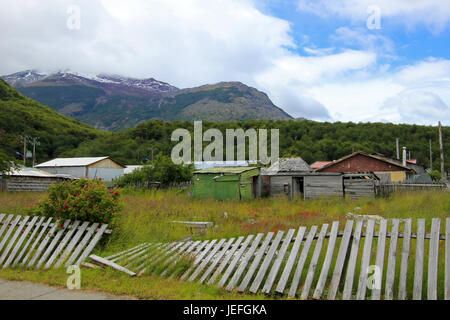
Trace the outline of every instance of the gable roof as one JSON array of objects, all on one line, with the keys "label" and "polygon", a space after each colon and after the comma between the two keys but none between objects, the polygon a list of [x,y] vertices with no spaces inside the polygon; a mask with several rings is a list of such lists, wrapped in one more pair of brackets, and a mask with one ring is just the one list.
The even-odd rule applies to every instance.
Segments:
[{"label": "gable roof", "polygon": [[346,160],[353,157],[357,155],[361,155],[385,162],[390,164],[401,168],[406,170],[407,171],[412,171],[411,167],[405,166],[401,165],[403,164],[397,162],[393,160],[379,155],[371,154],[365,152],[359,151],[356,152],[352,153],[332,162],[318,169],[317,170],[317,171],[321,171],[327,168]]},{"label": "gable roof", "polygon": [[[36,165],[35,167],[39,168],[50,167],[77,167],[81,166],[81,167],[90,165],[105,159],[109,159],[108,155],[103,157],[90,157],[68,158],[58,158]],[[117,162],[111,159],[111,161]],[[124,166],[119,163],[118,164],[122,166]]]},{"label": "gable roof", "polygon": [[321,168],[326,165],[331,163],[334,161],[317,161],[312,164],[309,166],[313,169],[317,169]]},{"label": "gable roof", "polygon": [[219,174],[221,173],[226,174],[240,174],[244,172],[256,169],[259,169],[259,167],[216,167],[212,168],[209,168],[195,171],[194,174],[202,174],[202,173],[206,174],[210,173]]}]

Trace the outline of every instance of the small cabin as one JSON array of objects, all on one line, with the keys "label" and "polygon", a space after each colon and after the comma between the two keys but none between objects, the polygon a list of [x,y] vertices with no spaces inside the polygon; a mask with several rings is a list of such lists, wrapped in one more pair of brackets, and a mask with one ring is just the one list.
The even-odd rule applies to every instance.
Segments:
[{"label": "small cabin", "polygon": [[259,167],[218,167],[216,168],[211,168],[195,171],[193,175],[193,187],[192,196],[196,198],[212,198],[224,200],[242,200],[254,198],[258,196],[258,177],[260,173]]}]

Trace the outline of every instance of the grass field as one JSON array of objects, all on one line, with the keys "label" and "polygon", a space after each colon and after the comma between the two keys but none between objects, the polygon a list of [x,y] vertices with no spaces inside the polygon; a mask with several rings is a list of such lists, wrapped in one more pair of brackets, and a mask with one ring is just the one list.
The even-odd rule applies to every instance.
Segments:
[{"label": "grass field", "polygon": [[[432,192],[398,193],[388,198],[351,200],[335,199],[322,199],[314,201],[304,201],[297,199],[290,201],[283,197],[248,201],[238,201],[198,200],[190,198],[185,191],[166,190],[168,191],[126,192],[122,195],[123,210],[120,216],[121,232],[111,235],[101,246],[97,246],[94,253],[100,256],[106,256],[129,248],[144,242],[161,242],[178,240],[191,235],[189,229],[181,225],[171,224],[172,220],[213,221],[215,226],[207,233],[192,236],[194,240],[225,238],[295,228],[339,221],[343,230],[347,212],[356,212],[354,208],[359,207],[358,214],[373,214],[388,218],[427,218],[427,230],[429,230],[432,218],[448,218],[450,213],[450,195],[446,192]],[[131,296],[141,299],[249,299],[280,298],[276,296],[251,295],[229,292],[223,289],[165,278],[155,275],[145,275],[139,278],[133,278],[112,269],[93,270],[82,268],[82,288],[109,292],[114,294]],[[0,277],[11,279],[36,281],[65,287],[67,276],[64,269],[41,271],[7,269],[0,271]],[[5,213],[23,214],[24,209],[44,198],[45,194],[27,193],[0,193],[0,212]],[[412,284],[412,275],[409,271],[408,282]],[[440,231],[444,231],[446,223],[442,222]],[[410,248],[416,247],[414,240]],[[413,261],[414,249],[410,260]],[[413,231],[416,226],[413,220]],[[407,290],[413,290],[411,285]],[[439,296],[443,295],[440,289]]]}]

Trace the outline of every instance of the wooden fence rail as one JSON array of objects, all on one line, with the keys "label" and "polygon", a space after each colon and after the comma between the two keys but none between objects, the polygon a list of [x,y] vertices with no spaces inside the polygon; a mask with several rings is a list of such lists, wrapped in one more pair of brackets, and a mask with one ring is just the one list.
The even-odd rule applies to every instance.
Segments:
[{"label": "wooden fence rail", "polygon": [[[222,287],[231,291],[285,295],[302,299],[371,299],[375,300],[410,299],[450,299],[450,246],[448,241],[441,245],[450,235],[450,218],[446,219],[446,230],[441,234],[441,220],[435,217],[431,222],[431,228],[426,230],[426,219],[404,219],[356,221],[347,220],[340,232],[341,222],[336,221],[330,224],[288,230],[228,239],[148,244],[143,244],[114,255],[104,258],[91,255],[91,259],[98,263],[125,270],[131,275],[154,272],[163,275]],[[439,291],[438,284],[444,287]]]},{"label": "wooden fence rail", "polygon": [[102,224],[68,220],[60,221],[56,219],[36,216],[28,216],[0,214],[0,265],[3,269],[8,267],[21,266],[49,269],[51,267],[69,266],[74,264],[78,265],[88,257],[95,246],[104,234],[110,234],[112,230],[107,230],[107,224]]}]

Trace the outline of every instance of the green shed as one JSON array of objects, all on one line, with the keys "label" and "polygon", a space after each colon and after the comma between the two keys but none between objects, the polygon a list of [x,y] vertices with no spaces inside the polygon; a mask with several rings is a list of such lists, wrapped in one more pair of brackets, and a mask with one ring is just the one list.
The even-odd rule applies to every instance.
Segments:
[{"label": "green shed", "polygon": [[237,200],[244,199],[251,199],[255,197],[257,193],[257,189],[258,177],[260,173],[260,167],[221,167],[219,168],[212,168],[195,171],[193,177],[193,197],[200,198],[233,199]]}]

